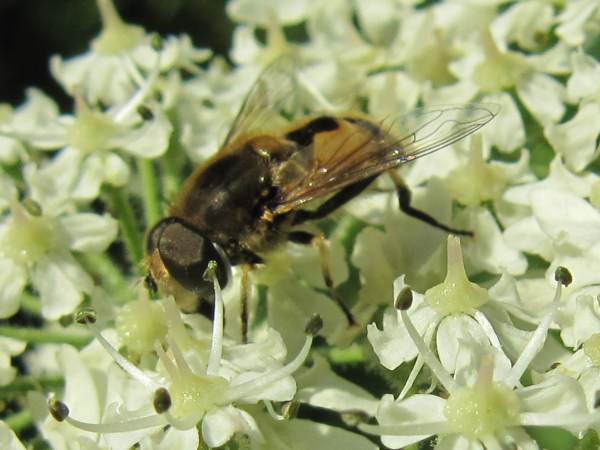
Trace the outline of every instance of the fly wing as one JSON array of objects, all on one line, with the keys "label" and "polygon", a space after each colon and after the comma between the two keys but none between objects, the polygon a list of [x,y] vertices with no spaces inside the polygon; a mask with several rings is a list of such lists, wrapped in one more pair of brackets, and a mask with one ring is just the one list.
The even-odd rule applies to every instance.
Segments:
[{"label": "fly wing", "polygon": [[296,74],[297,70],[296,65],[290,56],[284,56],[277,59],[266,68],[259,76],[248,93],[224,141],[222,148],[225,148],[238,137],[254,134],[261,132],[265,133],[284,128],[293,120],[298,113],[299,108],[297,82]]},{"label": "fly wing", "polygon": [[357,119],[347,118],[338,122],[345,128],[316,135],[310,150],[299,151],[298,155],[306,160],[302,163],[305,169],[302,175],[279,185],[280,195],[273,211],[274,214],[282,214],[290,211],[309,201],[336,191],[354,183],[379,174],[387,170],[439,150],[475,132],[495,117],[499,109],[496,105],[480,104],[469,104],[460,106],[430,107],[415,110],[408,114],[396,117],[391,117],[378,123],[365,119]]}]

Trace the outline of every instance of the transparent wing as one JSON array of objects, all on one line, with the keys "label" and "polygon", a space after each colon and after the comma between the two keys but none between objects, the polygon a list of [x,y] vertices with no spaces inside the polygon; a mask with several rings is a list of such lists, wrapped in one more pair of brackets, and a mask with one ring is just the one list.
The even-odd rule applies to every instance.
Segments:
[{"label": "transparent wing", "polygon": [[355,120],[353,125],[332,133],[323,133],[317,145],[313,146],[310,161],[305,163],[306,171],[293,182],[280,186],[281,196],[273,213],[280,214],[293,210],[303,203],[330,193],[354,183],[376,175],[394,167],[439,150],[475,132],[494,118],[499,111],[499,106],[491,104],[470,104],[459,106],[429,107],[415,110],[408,114],[375,122],[365,119]]},{"label": "transparent wing", "polygon": [[296,78],[297,68],[291,56],[284,56],[277,59],[266,68],[259,76],[248,93],[223,143],[224,148],[239,136],[263,132],[267,132],[284,128],[298,115],[299,108],[297,83]]}]

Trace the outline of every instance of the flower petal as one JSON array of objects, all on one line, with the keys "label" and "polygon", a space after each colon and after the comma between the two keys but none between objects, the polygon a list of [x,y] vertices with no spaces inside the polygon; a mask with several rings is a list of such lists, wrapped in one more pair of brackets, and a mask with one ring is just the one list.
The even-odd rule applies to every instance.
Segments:
[{"label": "flower petal", "polygon": [[206,413],[202,421],[202,433],[203,439],[207,446],[211,448],[222,446],[230,440],[234,433],[239,432],[243,433],[251,431],[256,428],[256,424],[250,415],[232,406],[215,408]]},{"label": "flower petal", "polygon": [[0,318],[8,318],[15,314],[18,310],[20,305],[19,299],[27,281],[26,271],[20,266],[16,264],[11,260],[6,258],[0,258]]},{"label": "flower petal", "polygon": [[115,240],[118,232],[118,225],[115,219],[106,214],[102,216],[91,213],[76,213],[58,218],[66,234],[69,241],[69,246],[73,251],[92,252],[102,252]]},{"label": "flower petal", "polygon": [[34,268],[31,275],[33,284],[40,295],[43,316],[49,319],[57,319],[66,314],[72,313],[83,299],[83,292],[89,293],[92,289],[93,282],[89,275],[84,271],[70,254],[56,252],[41,260]]}]

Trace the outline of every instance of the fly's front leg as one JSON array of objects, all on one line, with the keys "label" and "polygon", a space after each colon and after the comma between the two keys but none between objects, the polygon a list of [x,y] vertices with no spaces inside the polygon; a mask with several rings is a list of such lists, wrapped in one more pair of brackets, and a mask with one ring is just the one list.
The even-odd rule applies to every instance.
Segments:
[{"label": "fly's front leg", "polygon": [[400,208],[404,213],[416,219],[424,222],[434,227],[453,234],[473,237],[473,232],[466,230],[455,229],[440,222],[427,213],[417,209],[411,206],[411,192],[404,182],[401,176],[394,170],[390,170],[388,173],[395,184]]},{"label": "fly's front leg", "polygon": [[356,325],[356,321],[352,313],[346,304],[341,300],[337,294],[333,280],[330,263],[329,250],[323,236],[319,235],[315,235],[311,233],[303,231],[294,231],[289,234],[289,239],[290,241],[302,244],[310,244],[317,248],[319,252],[321,270],[325,284],[329,291],[331,296],[336,302],[342,310],[348,321],[351,326]]}]

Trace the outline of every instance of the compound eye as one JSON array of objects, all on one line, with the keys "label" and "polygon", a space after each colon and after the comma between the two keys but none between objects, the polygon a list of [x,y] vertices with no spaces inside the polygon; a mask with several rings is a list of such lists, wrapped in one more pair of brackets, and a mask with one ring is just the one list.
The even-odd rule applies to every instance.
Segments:
[{"label": "compound eye", "polygon": [[[196,293],[205,298],[212,297],[213,284],[204,280],[203,276],[208,264],[212,260],[216,261],[218,266],[217,275],[220,284],[224,287],[228,281],[228,263],[225,255],[217,251],[211,241],[203,236],[199,231],[178,220],[175,219],[161,226],[162,231],[158,237],[156,244],[161,260],[171,276],[185,288]],[[151,233],[149,241],[154,233]]]}]

